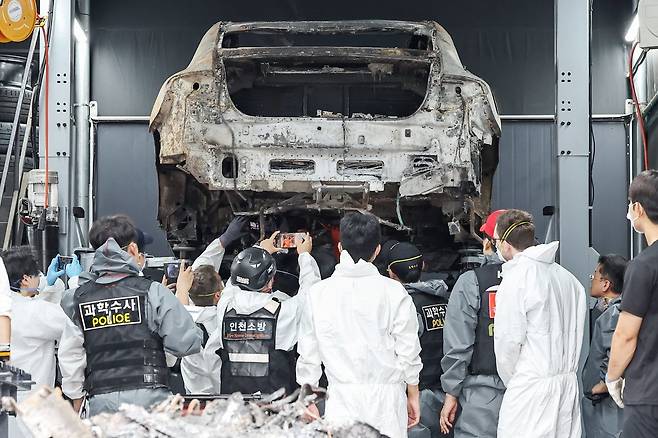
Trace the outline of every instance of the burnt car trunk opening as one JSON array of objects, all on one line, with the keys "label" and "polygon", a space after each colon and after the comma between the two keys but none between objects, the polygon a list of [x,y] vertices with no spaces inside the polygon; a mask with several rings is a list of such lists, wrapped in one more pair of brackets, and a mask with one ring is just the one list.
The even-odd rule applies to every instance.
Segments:
[{"label": "burnt car trunk opening", "polygon": [[312,33],[320,29],[311,27],[304,31],[302,30],[257,28],[248,30],[241,29],[238,31],[226,32],[223,36],[221,44],[223,48],[256,47],[371,47],[400,48],[422,50],[432,50],[432,42],[426,35],[418,34],[411,31],[401,31],[397,29],[379,29],[375,31],[361,30],[343,31],[339,29],[326,29],[320,33]]},{"label": "burnt car trunk opening", "polygon": [[230,98],[238,110],[247,115],[269,117],[325,117],[329,116],[362,117],[408,117],[417,111],[425,99],[429,74],[429,65],[415,62],[382,63],[354,63],[344,62],[322,63],[298,61],[288,62],[261,60],[240,61],[234,60],[224,60]]}]

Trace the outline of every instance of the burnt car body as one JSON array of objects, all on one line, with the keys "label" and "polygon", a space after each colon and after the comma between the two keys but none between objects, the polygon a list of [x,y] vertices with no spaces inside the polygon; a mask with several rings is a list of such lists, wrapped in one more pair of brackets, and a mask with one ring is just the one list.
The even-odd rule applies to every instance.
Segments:
[{"label": "burnt car body", "polygon": [[454,265],[460,249],[476,246],[474,229],[489,209],[493,175],[498,161],[499,117],[491,91],[484,81],[463,68],[450,35],[436,22],[367,21],[218,23],[206,32],[188,68],[166,79],[151,113],[150,128],[155,138],[160,189],[159,219],[171,243],[189,248],[202,246],[216,236],[232,214],[254,215],[260,235],[266,234],[268,219],[285,215],[285,227],[300,229],[335,223],[342,211],[370,211],[379,218],[387,235],[415,240],[436,256],[434,266],[438,270]]}]

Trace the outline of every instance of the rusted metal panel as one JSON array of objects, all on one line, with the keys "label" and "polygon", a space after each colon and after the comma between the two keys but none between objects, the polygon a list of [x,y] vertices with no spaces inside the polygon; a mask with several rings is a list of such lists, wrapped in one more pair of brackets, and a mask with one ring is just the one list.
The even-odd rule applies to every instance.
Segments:
[{"label": "rusted metal panel", "polygon": [[[500,135],[500,121],[489,85],[462,67],[451,38],[443,28],[434,22],[374,21],[323,22],[218,23],[207,32],[188,68],[170,77],[162,87],[151,114],[150,127],[160,144],[160,165],[175,165],[210,191],[228,191],[249,193],[311,192],[314,185],[344,183],[368,186],[370,204],[381,198],[410,198],[428,196],[440,203],[475,197],[477,214],[483,216],[489,208],[491,180],[497,161],[497,146]],[[276,86],[285,86],[294,78],[322,77],[323,84],[335,77],[338,83],[348,76],[358,81],[371,76],[373,85],[385,88],[390,81],[402,91],[423,95],[417,110],[408,116],[324,111],[299,117],[249,115],[239,110],[231,96],[231,90],[255,89],[276,75],[286,78]],[[428,38],[427,49],[366,47],[221,47],[227,33],[249,32],[344,34],[402,31]],[[376,171],[346,172],[344,164],[348,162],[378,163]],[[282,172],[278,163],[307,163],[301,166],[285,164]],[[250,80],[248,74],[259,75],[257,80]],[[469,221],[466,210],[459,216]],[[417,79],[427,76],[426,84]],[[396,74],[405,76],[396,82]],[[306,113],[306,89],[303,108]]]}]

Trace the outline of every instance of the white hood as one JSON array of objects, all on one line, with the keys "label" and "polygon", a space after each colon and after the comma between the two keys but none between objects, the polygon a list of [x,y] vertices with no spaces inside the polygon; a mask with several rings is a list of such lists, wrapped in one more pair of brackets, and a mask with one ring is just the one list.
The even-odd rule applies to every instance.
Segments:
[{"label": "white hood", "polygon": [[542,244],[530,247],[525,250],[519,254],[515,257],[523,257],[540,262],[550,264],[555,262],[556,255],[559,248],[559,241],[554,241],[547,244]]},{"label": "white hood", "polygon": [[217,314],[216,306],[206,306],[206,307],[191,305],[184,306],[192,317],[195,323],[205,323],[215,318]]},{"label": "white hood", "polygon": [[503,264],[503,275],[511,270],[518,265],[528,261],[532,261],[547,264],[551,264],[555,263],[555,259],[559,248],[559,241],[555,241],[547,244],[541,244],[527,248],[526,250],[516,254],[512,260]]},{"label": "white hood", "polygon": [[340,263],[336,266],[334,275],[344,277],[361,277],[375,275],[379,275],[379,272],[374,265],[361,259],[355,264],[350,254],[346,251],[342,251],[340,257]]}]

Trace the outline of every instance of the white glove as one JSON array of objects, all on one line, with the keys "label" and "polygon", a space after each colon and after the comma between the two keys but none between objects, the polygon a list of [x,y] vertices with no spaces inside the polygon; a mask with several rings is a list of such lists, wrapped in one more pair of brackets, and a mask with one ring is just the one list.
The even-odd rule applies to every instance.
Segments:
[{"label": "white glove", "polygon": [[623,392],[625,384],[624,379],[621,377],[613,381],[609,381],[606,375],[605,382],[609,393],[612,398],[615,402],[620,408],[624,408],[623,397]]}]

